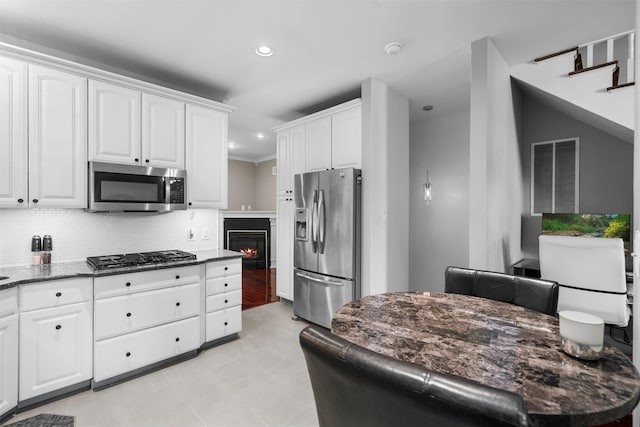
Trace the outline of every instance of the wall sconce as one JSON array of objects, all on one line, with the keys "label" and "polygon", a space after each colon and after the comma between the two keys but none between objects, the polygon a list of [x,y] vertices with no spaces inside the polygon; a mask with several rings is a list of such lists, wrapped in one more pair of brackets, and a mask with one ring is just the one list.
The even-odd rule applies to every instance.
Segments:
[{"label": "wall sconce", "polygon": [[423,186],[424,188],[424,198],[426,206],[431,204],[432,196],[432,189],[431,184],[429,180],[429,172],[430,171],[426,170],[426,180]]}]

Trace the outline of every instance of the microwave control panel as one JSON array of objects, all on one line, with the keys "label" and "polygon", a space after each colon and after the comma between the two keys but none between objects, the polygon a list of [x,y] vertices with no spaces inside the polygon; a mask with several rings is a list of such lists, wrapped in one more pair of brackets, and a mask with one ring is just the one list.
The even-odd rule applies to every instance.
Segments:
[{"label": "microwave control panel", "polygon": [[174,204],[182,204],[185,202],[184,191],[184,178],[177,178],[171,177],[169,182],[170,186],[170,198],[169,203]]}]

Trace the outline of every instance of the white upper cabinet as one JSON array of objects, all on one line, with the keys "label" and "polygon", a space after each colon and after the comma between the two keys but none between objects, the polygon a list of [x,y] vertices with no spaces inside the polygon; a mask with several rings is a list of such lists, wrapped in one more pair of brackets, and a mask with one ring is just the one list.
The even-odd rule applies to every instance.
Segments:
[{"label": "white upper cabinet", "polygon": [[28,153],[27,130],[27,65],[21,62],[0,57],[0,207],[28,207]]},{"label": "white upper cabinet", "polygon": [[302,125],[293,128],[278,132],[277,141],[277,160],[278,168],[277,175],[278,197],[293,196],[294,178],[295,174],[306,172],[306,160],[305,156],[306,150],[306,127]]},{"label": "white upper cabinet", "polygon": [[314,120],[306,125],[306,170],[309,172],[331,169],[332,121],[330,115]]},{"label": "white upper cabinet", "polygon": [[89,80],[89,114],[88,118],[89,132],[89,160],[142,165],[141,158],[141,92],[112,84],[98,81]]},{"label": "white upper cabinet", "polygon": [[187,199],[189,208],[211,208],[226,209],[228,180],[227,173],[227,151],[228,113],[193,105],[186,104],[186,143]]},{"label": "white upper cabinet", "polygon": [[87,206],[87,79],[71,74],[29,64],[29,109],[29,204],[33,207],[53,207],[82,208]]},{"label": "white upper cabinet", "polygon": [[352,167],[361,169],[361,148],[362,144],[361,131],[361,106],[357,105],[349,109],[333,114],[331,118],[332,127],[331,134],[331,168],[343,168]]},{"label": "white upper cabinet", "polygon": [[179,101],[154,95],[142,93],[142,150],[141,165],[147,165],[185,169],[185,104]]}]

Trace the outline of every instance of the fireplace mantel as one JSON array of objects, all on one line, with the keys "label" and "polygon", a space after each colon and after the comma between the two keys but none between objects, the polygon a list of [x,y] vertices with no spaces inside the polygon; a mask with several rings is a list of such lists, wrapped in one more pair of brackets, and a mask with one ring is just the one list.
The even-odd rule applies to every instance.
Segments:
[{"label": "fireplace mantel", "polygon": [[220,211],[222,218],[268,218],[272,220],[276,218],[276,211],[233,211],[223,210],[225,211]]}]

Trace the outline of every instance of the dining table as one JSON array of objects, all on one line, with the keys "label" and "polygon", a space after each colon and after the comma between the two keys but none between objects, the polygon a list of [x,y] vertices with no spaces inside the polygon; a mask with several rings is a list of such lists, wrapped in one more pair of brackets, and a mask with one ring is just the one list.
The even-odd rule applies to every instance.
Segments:
[{"label": "dining table", "polygon": [[524,399],[532,426],[593,426],[616,420],[631,412],[640,399],[640,377],[631,360],[618,348],[605,344],[601,357],[593,361],[579,359],[565,353],[562,349],[558,318],[513,304],[468,295],[428,292],[397,292],[366,296],[348,303],[337,310],[332,321],[331,332],[348,341],[377,353],[418,365],[432,371],[463,377],[485,385],[518,393]]}]

